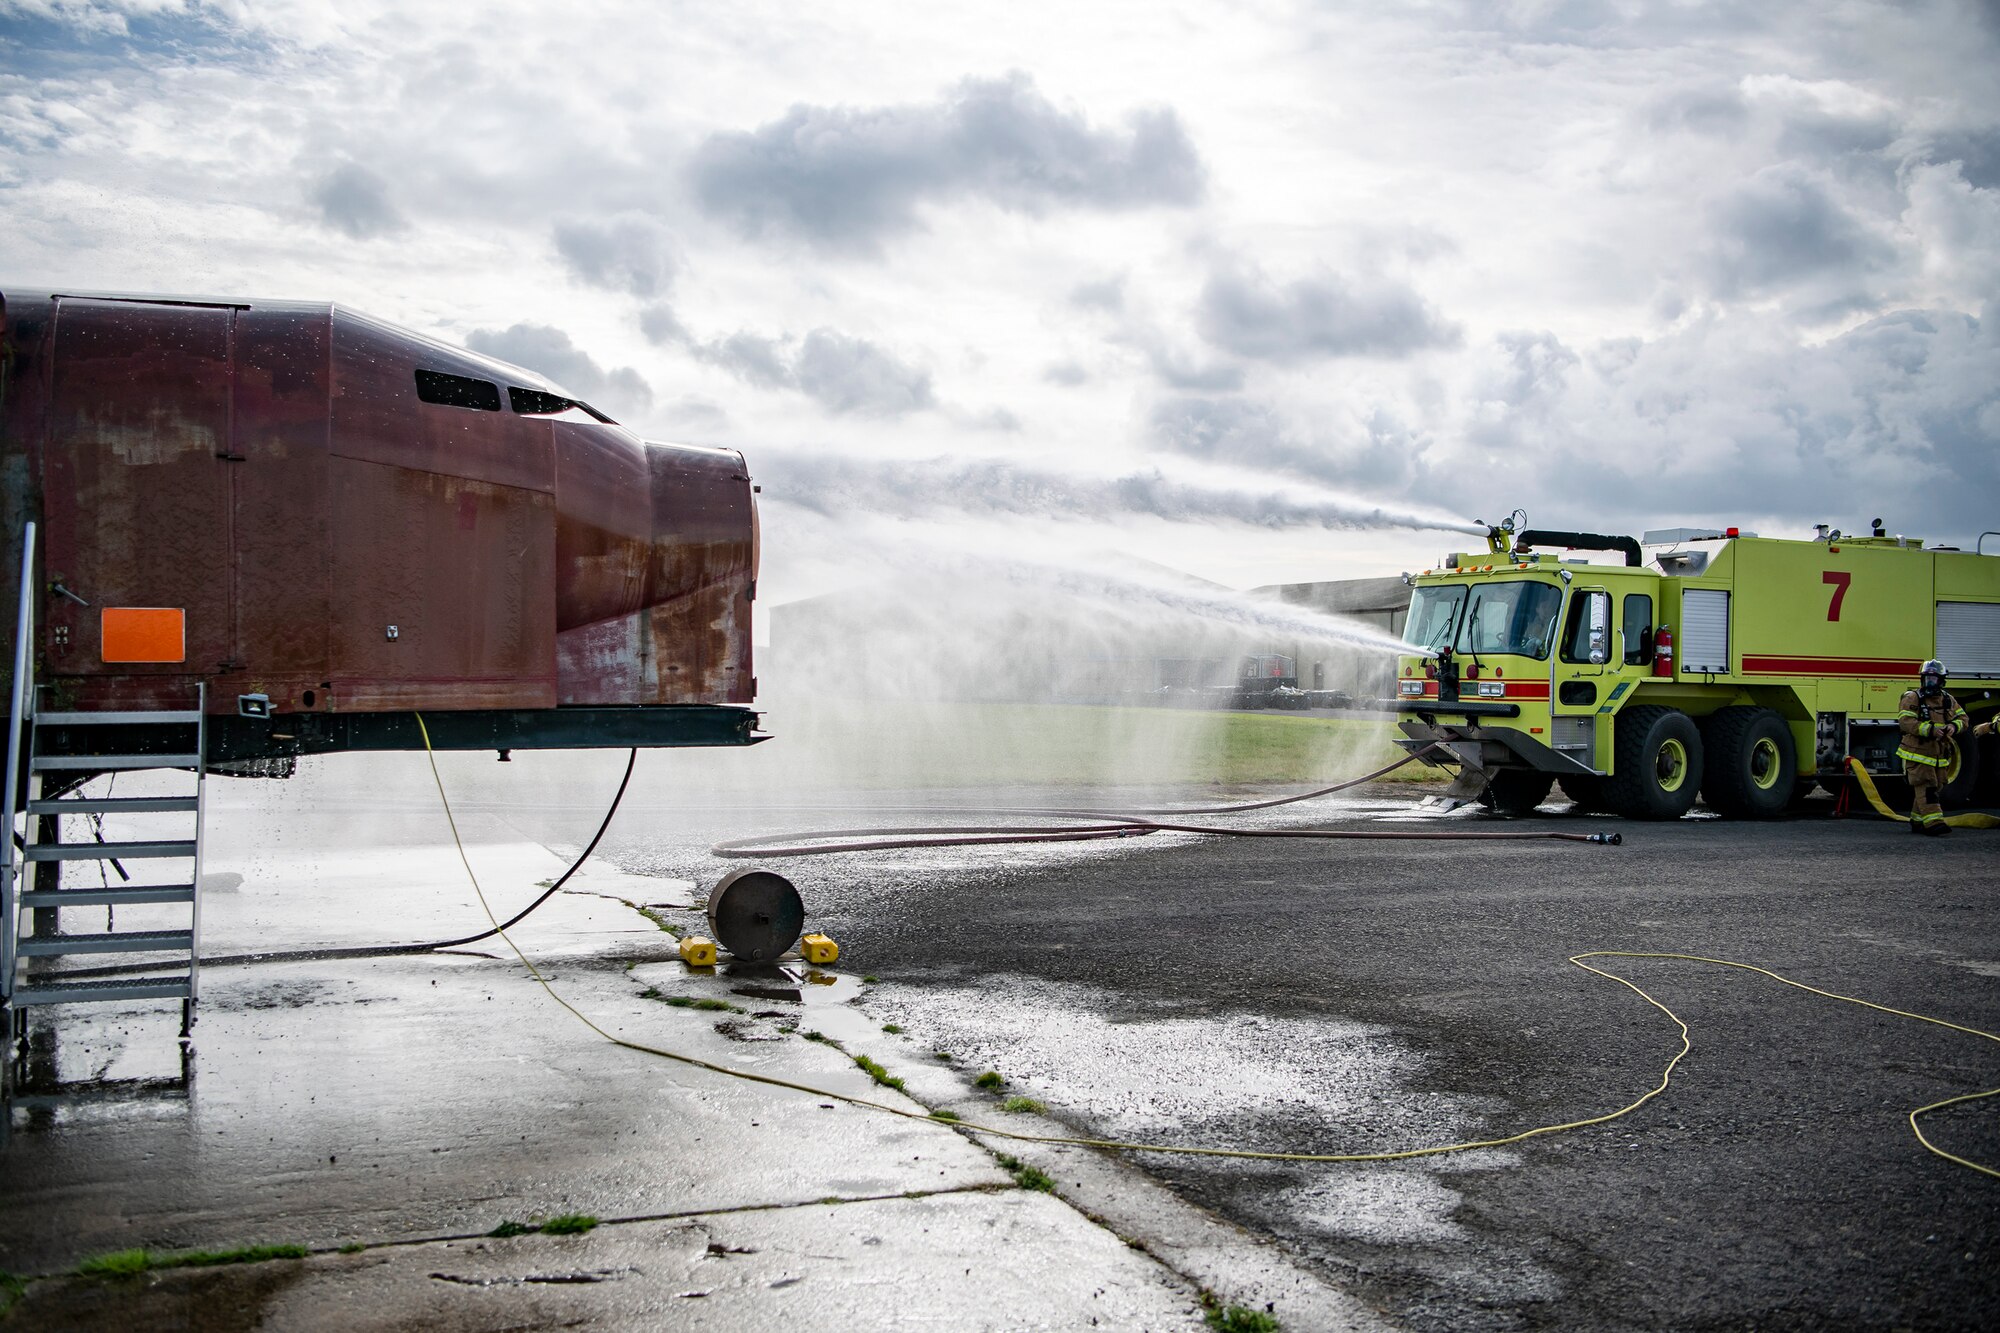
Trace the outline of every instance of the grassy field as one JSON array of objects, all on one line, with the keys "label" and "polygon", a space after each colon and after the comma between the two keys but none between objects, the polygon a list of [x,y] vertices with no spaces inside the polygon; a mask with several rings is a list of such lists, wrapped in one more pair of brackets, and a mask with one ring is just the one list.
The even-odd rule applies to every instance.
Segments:
[{"label": "grassy field", "polygon": [[[810,782],[815,776],[859,786],[926,787],[991,784],[1023,784],[1330,783],[1381,767],[1402,757],[1391,722],[1282,713],[1020,704],[914,703],[821,703],[798,711],[774,710],[767,725],[782,738],[795,777]],[[1442,781],[1442,772],[1415,764],[1387,780]]]}]

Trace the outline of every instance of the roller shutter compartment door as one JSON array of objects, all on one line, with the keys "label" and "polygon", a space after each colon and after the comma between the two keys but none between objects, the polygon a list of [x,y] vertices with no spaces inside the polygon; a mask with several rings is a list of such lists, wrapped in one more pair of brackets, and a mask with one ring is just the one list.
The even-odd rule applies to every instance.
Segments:
[{"label": "roller shutter compartment door", "polygon": [[1722,590],[1706,589],[1687,589],[1683,596],[1679,670],[1683,673],[1708,673],[1725,674],[1730,671],[1729,621],[1730,593]]},{"label": "roller shutter compartment door", "polygon": [[2000,604],[1941,602],[1936,607],[1936,635],[1937,653],[1953,679],[2000,679]]}]

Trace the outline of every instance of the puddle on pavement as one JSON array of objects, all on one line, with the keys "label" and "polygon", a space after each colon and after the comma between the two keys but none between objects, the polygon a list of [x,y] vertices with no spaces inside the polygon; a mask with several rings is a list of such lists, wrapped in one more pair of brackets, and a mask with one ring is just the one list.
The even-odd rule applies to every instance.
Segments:
[{"label": "puddle on pavement", "polygon": [[180,1015],[176,1006],[170,1011],[129,1013],[92,1022],[54,1023],[44,1013],[33,1017],[25,1050],[11,1039],[5,1048],[6,1070],[4,1095],[0,1095],[0,1145],[12,1132],[43,1133],[64,1126],[143,1116],[183,1115],[189,1112],[196,1071],[194,1046],[175,1040]]},{"label": "puddle on pavement", "polygon": [[845,1011],[861,990],[859,978],[790,959],[768,964],[725,960],[716,967],[693,968],[677,961],[641,964],[627,974],[641,988],[640,996],[692,1014],[715,1015],[714,1031],[730,1040],[742,1042],[777,1041],[806,1030],[833,1030],[856,1020]]}]

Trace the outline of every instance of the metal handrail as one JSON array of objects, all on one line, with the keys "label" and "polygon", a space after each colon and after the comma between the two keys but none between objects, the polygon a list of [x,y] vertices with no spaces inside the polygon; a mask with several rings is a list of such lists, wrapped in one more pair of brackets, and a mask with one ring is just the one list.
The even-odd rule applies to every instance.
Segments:
[{"label": "metal handrail", "polygon": [[1989,530],[1980,534],[1976,545],[1976,553],[1984,555],[1983,544],[1985,538],[1989,536],[2000,536],[2000,530]]},{"label": "metal handrail", "polygon": [[206,812],[206,681],[197,681],[196,763],[195,776],[196,781],[195,844],[191,875],[189,970],[187,1006],[184,1011],[183,1036],[187,1036],[192,1023],[198,996],[201,938],[201,891]]},{"label": "metal handrail", "polygon": [[33,570],[37,525],[31,521],[24,525],[14,661],[8,712],[6,771],[4,776],[5,846],[0,851],[0,1003],[11,998],[14,987],[19,916],[15,898],[19,875],[13,833],[20,778],[22,729],[32,705]]}]

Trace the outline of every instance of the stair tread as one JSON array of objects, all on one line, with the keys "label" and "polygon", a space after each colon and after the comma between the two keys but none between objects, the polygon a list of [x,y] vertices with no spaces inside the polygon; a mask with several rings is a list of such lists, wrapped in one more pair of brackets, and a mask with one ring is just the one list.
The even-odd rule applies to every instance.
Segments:
[{"label": "stair tread", "polygon": [[197,844],[194,839],[150,839],[148,840],[30,844],[23,853],[24,860],[31,862],[74,860],[140,859],[189,857],[194,855]]},{"label": "stair tread", "polygon": [[193,946],[193,930],[184,928],[178,930],[156,931],[131,931],[22,937],[17,943],[17,952],[22,957],[59,957],[72,955],[129,952],[189,951]]},{"label": "stair tread", "polygon": [[19,894],[19,903],[25,907],[51,907],[184,902],[194,901],[194,886],[190,884],[171,885],[135,885],[55,890],[28,890]]},{"label": "stair tread", "polygon": [[59,725],[198,724],[202,719],[202,713],[192,710],[110,710],[84,711],[38,711],[34,718],[38,725],[53,726]]},{"label": "stair tread", "polygon": [[198,767],[200,763],[199,755],[174,753],[149,755],[42,755],[32,758],[31,765],[35,771],[89,769],[103,771],[115,769],[179,768]]},{"label": "stair tread", "polygon": [[198,798],[194,796],[179,797],[85,797],[29,801],[28,809],[29,814],[72,815],[102,813],[192,812],[198,808]]},{"label": "stair tread", "polygon": [[16,986],[11,1001],[15,1006],[128,998],[185,998],[192,994],[192,979],[187,973],[153,978],[122,978],[65,982],[55,979]]}]

